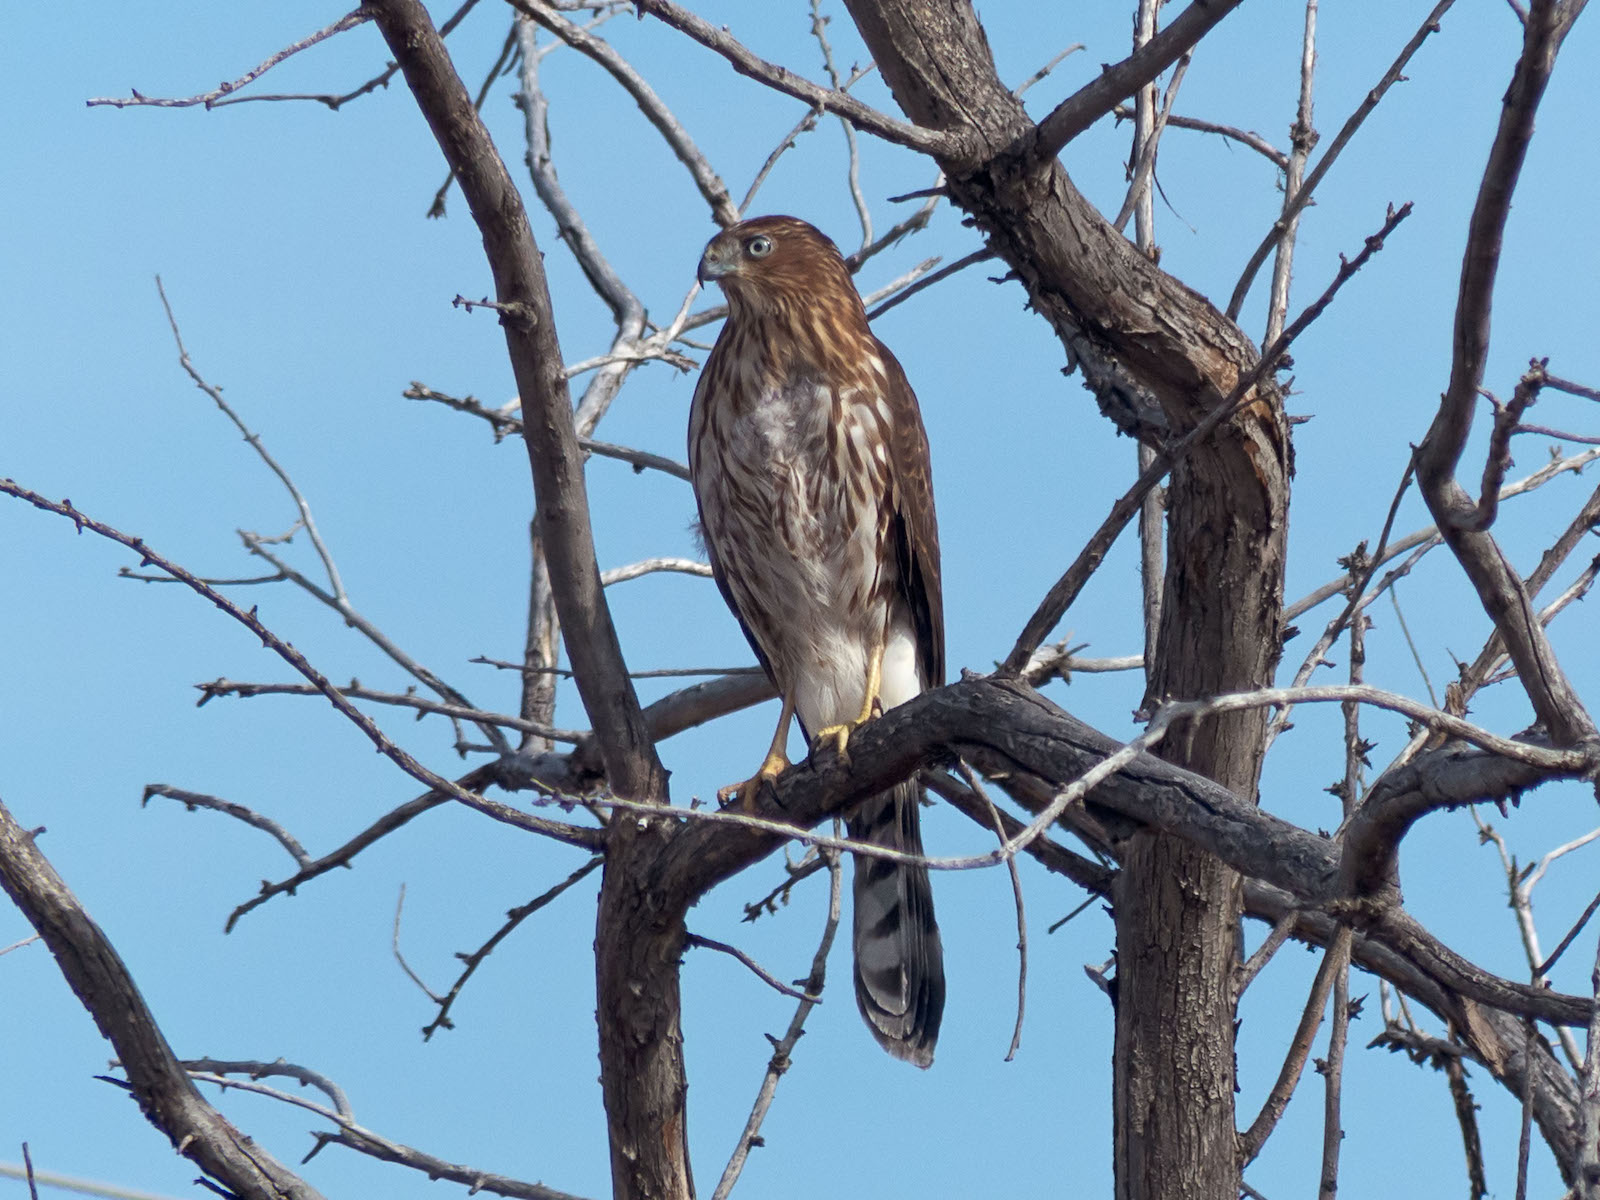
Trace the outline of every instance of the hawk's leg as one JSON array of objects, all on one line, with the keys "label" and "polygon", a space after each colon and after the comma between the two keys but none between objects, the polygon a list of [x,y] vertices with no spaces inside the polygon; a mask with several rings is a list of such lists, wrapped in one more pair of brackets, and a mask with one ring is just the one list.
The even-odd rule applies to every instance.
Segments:
[{"label": "hawk's leg", "polygon": [[790,764],[785,753],[789,728],[795,712],[795,701],[792,693],[784,694],[778,725],[766,756],[755,775],[744,781],[721,788],[718,792],[719,801],[726,806],[737,795],[741,808],[747,812],[753,810],[761,785],[774,779]]},{"label": "hawk's leg", "polygon": [[870,660],[862,709],[855,719],[827,727],[818,732],[812,742],[813,749],[830,740],[841,758],[848,762],[848,742],[852,733],[881,710],[882,665],[886,646],[880,643],[875,649]]}]

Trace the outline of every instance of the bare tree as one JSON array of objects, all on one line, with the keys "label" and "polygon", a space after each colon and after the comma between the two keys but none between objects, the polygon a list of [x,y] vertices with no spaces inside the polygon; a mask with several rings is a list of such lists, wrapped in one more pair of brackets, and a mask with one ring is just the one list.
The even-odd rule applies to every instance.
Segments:
[{"label": "bare tree", "polygon": [[[130,551],[135,579],[182,584],[262,640],[290,680],[207,682],[201,700],[279,693],[322,697],[424,790],[343,844],[315,856],[274,816],[200,791],[152,783],[145,795],[230,815],[273,837],[295,862],[228,920],[317,881],[430,809],[454,803],[587,856],[463,959],[427,1033],[450,1026],[452,1007],[484,959],[525,920],[596,871],[597,1036],[615,1197],[692,1197],[680,967],[692,947],[728,952],[796,1004],[714,1195],[733,1190],[823,986],[839,913],[840,852],[908,858],[821,831],[860,801],[918,773],[987,840],[981,850],[916,860],[937,871],[1010,868],[1025,963],[1024,857],[1110,903],[1115,918],[1115,967],[1093,971],[1114,1004],[1113,1163],[1118,1200],[1235,1197],[1300,1084],[1325,1020],[1320,1195],[1336,1193],[1341,1165],[1343,1065],[1353,1017],[1352,968],[1377,981],[1383,1026],[1376,1043],[1440,1068],[1460,1121],[1472,1195],[1485,1194],[1482,1144],[1464,1063],[1479,1066],[1519,1103],[1573,1196],[1600,1197],[1600,965],[1589,995],[1554,991],[1551,966],[1594,945],[1593,904],[1546,955],[1533,915],[1532,891],[1551,865],[1595,836],[1564,844],[1523,867],[1496,828],[1477,818],[1501,857],[1529,978],[1509,979],[1458,953],[1408,907],[1400,889],[1399,851],[1419,819],[1442,810],[1512,802],[1544,783],[1600,778],[1600,735],[1547,628],[1592,586],[1600,560],[1568,566],[1600,519],[1600,490],[1585,499],[1527,573],[1496,524],[1503,504],[1600,457],[1594,435],[1529,424],[1528,409],[1550,392],[1596,401],[1600,392],[1556,373],[1542,345],[1503,403],[1488,390],[1490,316],[1507,223],[1542,96],[1584,0],[1512,2],[1503,57],[1470,86],[1507,87],[1461,249],[1453,342],[1430,425],[1381,431],[1413,449],[1385,521],[1340,562],[1340,574],[1299,601],[1287,598],[1294,423],[1286,408],[1291,348],[1360,272],[1375,272],[1412,208],[1393,204],[1337,262],[1309,264],[1296,242],[1317,188],[1452,8],[1440,0],[1330,141],[1314,127],[1318,0],[1307,0],[1289,145],[1177,111],[1189,61],[1239,0],[1197,0],[1167,20],[1159,0],[1139,0],[1131,50],[1035,120],[1022,97],[1059,59],[1022,84],[1002,79],[969,0],[845,0],[857,34],[901,111],[888,113],[854,94],[866,69],[841,70],[819,4],[808,10],[825,83],[773,62],[675,0],[512,0],[502,53],[475,92],[460,77],[444,42],[475,0],[437,27],[420,0],[373,0],[216,90],[175,100],[135,94],[91,104],[170,107],[303,100],[337,109],[402,80],[445,161],[435,212],[457,187],[481,238],[494,293],[458,303],[494,312],[519,395],[500,407],[417,383],[407,393],[523,439],[536,502],[524,656],[517,713],[484,710],[358,610],[303,494],[244,419],[192,363],[169,308],[182,365],[290,493],[317,565],[306,570],[270,536],[242,535],[264,575],[209,580],[92,512],[7,478],[0,491]],[[720,227],[747,213],[775,161],[819,123],[840,121],[848,136],[847,192],[861,227],[852,270],[897,247],[949,205],[982,242],[947,267],[924,260],[867,301],[874,317],[980,261],[1019,285],[1106,421],[1138,444],[1137,474],[997,663],[870,721],[841,753],[817,750],[761,793],[754,811],[697,807],[671,789],[657,743],[772,697],[759,672],[729,669],[642,704],[605,589],[657,572],[708,574],[702,563],[669,553],[602,573],[596,554],[585,464],[596,456],[683,477],[672,455],[603,441],[595,434],[620,390],[648,364],[690,367],[721,307],[694,309],[695,292],[653,311],[608,257],[555,172],[541,62],[554,48],[592,60],[640,108]],[[0,878],[116,1051],[123,1081],[146,1117],[227,1194],[258,1198],[318,1194],[201,1099],[193,1081],[261,1092],[312,1111],[327,1126],[315,1140],[500,1195],[554,1198],[565,1192],[444,1160],[358,1123],[341,1087],[310,1067],[260,1060],[178,1060],[112,946],[11,815],[0,808]],[[1174,129],[1205,132],[1267,159],[1281,178],[1280,210],[1223,307],[1162,268],[1156,234],[1159,148]],[[1444,547],[1494,629],[1439,702],[1374,687],[1365,676],[1370,608],[1436,548]],[[736,96],[766,88],[798,101],[795,129],[771,152],[741,203],[642,71],[606,36],[609,19],[629,12]],[[831,880],[823,931],[806,978],[787,985],[741,949],[688,931],[689,910],[783,846],[806,852],[756,912],[814,873]],[[1236,1113],[1239,998],[1290,939],[1319,951],[1319,966],[1275,1082],[1254,1112]],[[530,192],[612,320],[608,345],[580,361],[560,344],[570,298],[553,292],[525,199],[480,112],[506,73],[514,73]],[[415,682],[410,691],[339,685],[236,596],[245,587],[287,584],[318,601]],[[1264,760],[1298,706],[1341,705],[1338,825],[1322,831],[1262,788]],[[1138,516],[1144,651],[1109,660],[1048,642],[1121,534]],[[285,58],[370,21],[394,61],[356,89],[306,97],[253,90]],[[1139,736],[1110,737],[1054,704],[1040,689],[1075,672],[1144,670]],[[1093,126],[1132,118],[1125,202],[1108,216],[1076,186],[1062,153]],[[374,704],[445,717],[474,766],[454,779],[403,746],[369,714]],[[919,156],[934,183],[887,223],[862,188],[859,165],[877,143]],[[1521,687],[1536,723],[1516,732],[1468,719],[1479,690],[1502,681]],[[1390,765],[1369,775],[1371,712],[1403,716],[1411,739]],[[1510,480],[1512,438],[1534,431],[1568,446],[1532,475]],[[1269,257],[1265,333],[1258,347],[1239,322]],[[1298,622],[1323,605],[1332,611],[1298,665],[1282,661]],[[1413,483],[1434,523],[1408,535],[1393,526]],[[1342,641],[1349,671],[1339,685],[1314,681]],[[571,679],[584,721],[559,707],[557,679]],[[1469,441],[1483,396],[1492,409],[1486,446]],[[263,1081],[280,1075],[321,1091],[317,1102]],[[1291,303],[1295,266],[1321,290]],[[1247,954],[1244,917],[1270,930]]]}]

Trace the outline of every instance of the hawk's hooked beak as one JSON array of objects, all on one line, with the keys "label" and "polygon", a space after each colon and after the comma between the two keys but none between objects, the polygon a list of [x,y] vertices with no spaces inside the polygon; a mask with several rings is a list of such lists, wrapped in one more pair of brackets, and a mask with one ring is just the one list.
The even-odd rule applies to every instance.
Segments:
[{"label": "hawk's hooked beak", "polygon": [[697,272],[697,279],[703,285],[720,280],[733,270],[733,264],[724,257],[724,251],[714,243],[707,246],[700,261]]}]

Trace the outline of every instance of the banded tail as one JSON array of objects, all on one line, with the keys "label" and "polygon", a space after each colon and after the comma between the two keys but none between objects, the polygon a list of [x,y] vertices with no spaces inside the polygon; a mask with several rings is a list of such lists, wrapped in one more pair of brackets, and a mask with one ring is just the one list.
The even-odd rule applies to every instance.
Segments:
[{"label": "banded tail", "polygon": [[[927,1069],[932,1063],[946,996],[941,947],[928,870],[872,857],[855,855],[853,869],[853,938],[855,991],[859,1009],[875,1038],[891,1055]],[[917,855],[923,854],[920,827],[920,787],[914,779],[865,801],[848,821],[850,838]]]}]

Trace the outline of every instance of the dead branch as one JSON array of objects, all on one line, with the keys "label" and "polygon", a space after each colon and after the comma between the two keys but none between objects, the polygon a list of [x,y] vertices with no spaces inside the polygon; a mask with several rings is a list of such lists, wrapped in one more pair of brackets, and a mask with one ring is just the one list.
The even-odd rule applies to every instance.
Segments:
[{"label": "dead branch", "polygon": [[1286,199],[1282,213],[1252,255],[1232,293],[1226,311],[1230,318],[1237,319],[1256,274],[1283,234],[1289,221],[1294,220],[1310,201],[1316,188],[1366,119],[1391,87],[1405,78],[1403,73],[1407,64],[1428,37],[1440,29],[1439,22],[1455,0],[1439,0],[1374,88],[1368,91],[1319,158],[1317,163],[1296,193]]},{"label": "dead branch", "polygon": [[537,424],[538,438],[524,437],[532,468],[540,528],[567,647],[581,695],[595,730],[612,788],[624,795],[658,799],[666,794],[665,776],[648,736],[604,597],[594,556],[585,481],[552,308],[539,253],[519,196],[425,11],[417,0],[380,0],[371,7],[378,24],[463,191],[483,237],[500,304],[514,306],[526,318],[504,317],[502,323],[526,421]]},{"label": "dead branch", "polygon": [[35,844],[35,834],[20,827],[5,806],[0,803],[0,884],[49,948],[70,987],[111,1044],[127,1076],[127,1084],[147,1119],[205,1173],[248,1200],[322,1200],[319,1193],[284,1167],[258,1143],[240,1132],[203,1099],[183,1071],[121,958]]},{"label": "dead branch", "polygon": [[1052,587],[1025,626],[1003,666],[1006,671],[1020,672],[1041,642],[1058,623],[1140,506],[1146,494],[1190,451],[1250,402],[1256,387],[1270,376],[1296,338],[1321,314],[1340,289],[1383,245],[1384,240],[1412,209],[1408,203],[1397,210],[1391,209],[1381,230],[1368,238],[1362,251],[1354,259],[1341,259],[1341,268],[1323,294],[1302,312],[1238,381],[1224,399],[1179,440],[1160,449],[1151,465],[1119,500],[1064,575]]},{"label": "dead branch", "polygon": [[222,812],[269,834],[291,855],[297,866],[303,869],[310,865],[311,860],[301,843],[278,823],[242,805],[214,796],[157,783],[146,785],[141,800],[141,806],[146,806],[151,796],[160,796],[179,801],[191,812],[201,808]]},{"label": "dead branch", "polygon": [[1534,117],[1568,25],[1554,0],[1541,0],[1530,7],[1523,51],[1518,59],[1469,226],[1457,307],[1450,381],[1432,425],[1417,452],[1417,473],[1422,492],[1442,533],[1505,642],[1536,712],[1557,741],[1570,742],[1598,737],[1596,727],[1558,663],[1542,627],[1534,617],[1526,591],[1487,530],[1479,527],[1477,507],[1456,480],[1456,469],[1465,447],[1488,352],[1491,301],[1511,199],[1533,131]]},{"label": "dead branch", "polygon": [[822,88],[780,66],[761,59],[730,34],[670,0],[637,0],[636,6],[642,15],[651,15],[726,59],[736,72],[812,106],[848,119],[858,128],[890,142],[928,153],[938,153],[956,148],[952,136],[893,119],[841,90]]},{"label": "dead branch", "polygon": [[1167,27],[1123,61],[1103,70],[1096,78],[1063,101],[1038,125],[1027,154],[1035,161],[1056,157],[1068,142],[1168,68],[1199,42],[1210,29],[1236,8],[1240,0],[1196,0]]},{"label": "dead branch", "polygon": [[246,86],[289,57],[307,48],[367,21],[372,15],[363,7],[359,7],[328,26],[293,43],[269,57],[256,67],[232,82],[224,82],[211,91],[182,99],[167,99],[142,96],[137,90],[132,90],[129,98],[94,98],[86,101],[87,107],[108,106],[119,108],[134,106],[177,108],[199,105],[212,109],[217,101]]}]

